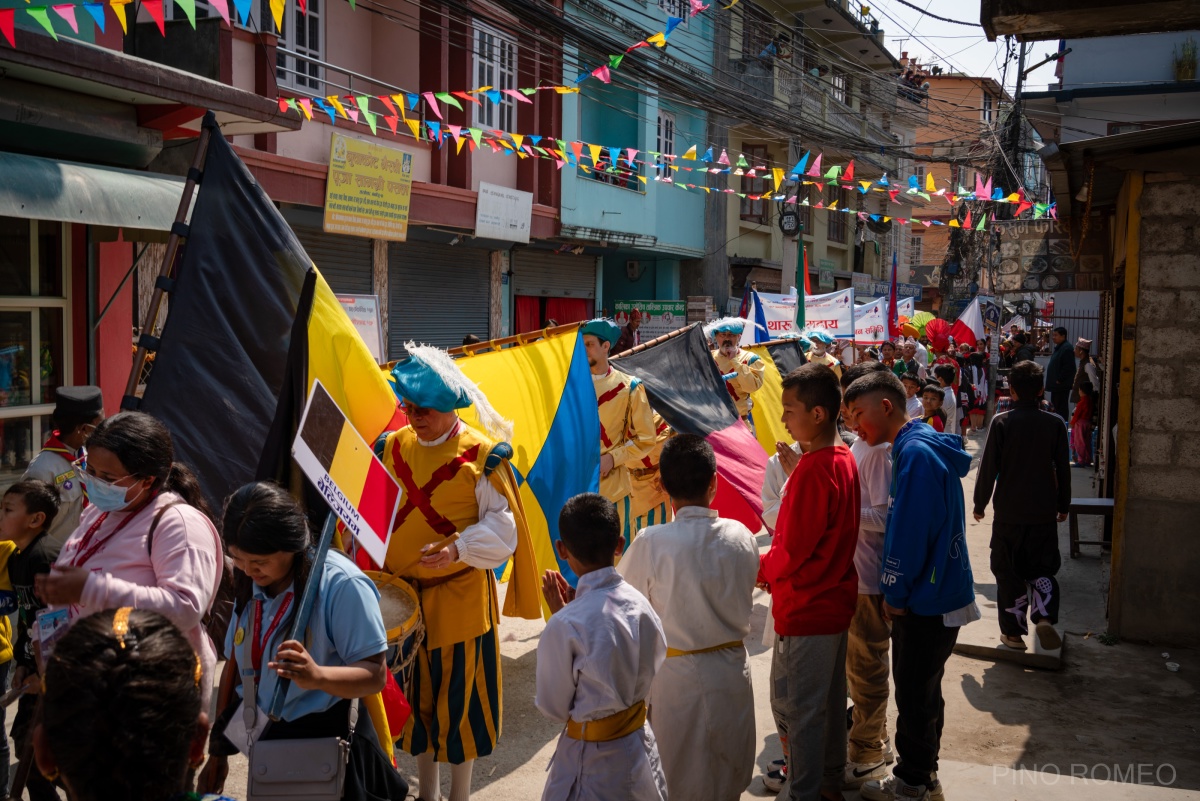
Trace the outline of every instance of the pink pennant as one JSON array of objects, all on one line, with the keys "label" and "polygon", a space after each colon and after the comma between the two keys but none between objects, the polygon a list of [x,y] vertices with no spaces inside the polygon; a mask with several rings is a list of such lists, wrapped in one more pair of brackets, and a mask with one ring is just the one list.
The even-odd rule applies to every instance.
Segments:
[{"label": "pink pennant", "polygon": [[730,165],[730,161],[727,154],[727,151],[723,148],[720,156],[718,159],[718,164],[726,165],[726,166]]},{"label": "pink pennant", "polygon": [[449,130],[455,141],[456,145],[461,138],[462,134],[462,127],[458,125],[448,125]]},{"label": "pink pennant", "polygon": [[442,120],[443,118],[433,93],[431,92],[425,92],[421,94],[431,109],[439,120]]},{"label": "pink pennant", "polygon": [[150,15],[157,26],[161,35],[165,36],[165,22],[163,4],[163,0],[143,0],[142,5]]},{"label": "pink pennant", "polygon": [[209,0],[210,5],[215,8],[222,19],[227,25],[231,25],[229,13],[228,0]]},{"label": "pink pennant", "polygon": [[631,168],[635,166],[635,158],[639,150],[632,148],[626,148],[627,159],[627,163]]},{"label": "pink pennant", "polygon": [[557,169],[561,170],[566,165],[565,161],[559,158],[555,158],[556,164]]},{"label": "pink pennant", "polygon": [[300,98],[297,102],[305,111],[307,118],[312,119],[312,103],[311,99],[305,98]]},{"label": "pink pennant", "polygon": [[346,104],[346,109],[348,114],[354,123],[357,123],[359,119],[359,111],[357,107],[351,104]]},{"label": "pink pennant", "polygon": [[611,77],[609,67],[606,65],[602,65],[591,72],[591,76],[598,78],[603,83],[607,84],[611,83]]},{"label": "pink pennant", "polygon": [[0,12],[0,29],[10,46],[15,47],[15,9],[2,9]]},{"label": "pink pennant", "polygon": [[818,154],[817,158],[806,173],[809,176],[820,176],[820,168],[823,154]]},{"label": "pink pennant", "polygon": [[517,89],[503,89],[503,93],[515,98],[519,102],[532,104],[532,101],[523,93]]},{"label": "pink pennant", "polygon": [[60,4],[52,6],[55,12],[66,21],[74,33],[78,34],[79,30],[75,12],[75,4]]},{"label": "pink pennant", "polygon": [[694,16],[703,12],[709,9],[711,5],[704,5],[702,0],[690,0],[690,16]]}]

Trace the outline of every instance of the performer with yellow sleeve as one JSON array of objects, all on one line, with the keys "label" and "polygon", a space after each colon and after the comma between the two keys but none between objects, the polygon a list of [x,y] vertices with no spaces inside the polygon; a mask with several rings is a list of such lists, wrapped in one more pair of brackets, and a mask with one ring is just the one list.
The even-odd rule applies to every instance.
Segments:
[{"label": "performer with yellow sleeve", "polygon": [[763,386],[765,363],[755,354],[741,349],[740,341],[746,325],[753,324],[742,318],[728,317],[711,322],[704,327],[705,334],[715,340],[717,346],[712,355],[719,371],[725,380],[726,387],[734,401],[739,417],[749,423],[752,406],[751,395]]},{"label": "performer with yellow sleeve", "polygon": [[[410,699],[414,711],[399,742],[402,748],[417,757],[420,798],[440,799],[439,762],[451,763],[451,801],[468,800],[474,759],[492,753],[501,729],[502,709],[498,595],[494,569],[514,559],[503,614],[531,619],[542,617],[539,584],[530,538],[509,459],[511,425],[498,415],[481,392],[441,349],[407,344],[409,355],[392,370],[392,384],[410,424],[381,438],[382,462],[399,480],[403,493],[384,568],[412,583],[419,593],[426,634],[418,650]],[[460,421],[455,410],[472,406],[486,434]]]},{"label": "performer with yellow sleeve", "polygon": [[670,426],[654,411],[653,418],[655,428],[656,442],[650,453],[640,459],[637,463],[630,466],[631,491],[631,509],[634,519],[631,531],[638,532],[647,527],[672,522],[673,516],[669,498],[660,481],[659,459],[664,445],[673,434]]},{"label": "performer with yellow sleeve", "polygon": [[582,326],[581,332],[596,394],[601,434],[600,493],[615,504],[621,520],[624,543],[627,548],[637,530],[634,526],[635,516],[632,507],[633,485],[629,469],[638,467],[640,460],[650,455],[656,443],[654,416],[642,382],[612,368],[608,360],[611,349],[620,336],[620,329],[613,321],[601,318],[589,321]]},{"label": "performer with yellow sleeve", "polygon": [[823,330],[813,329],[807,332],[807,337],[812,344],[809,359],[810,363],[824,364],[829,367],[841,378],[842,372],[842,364],[828,349],[837,343],[835,339]]}]

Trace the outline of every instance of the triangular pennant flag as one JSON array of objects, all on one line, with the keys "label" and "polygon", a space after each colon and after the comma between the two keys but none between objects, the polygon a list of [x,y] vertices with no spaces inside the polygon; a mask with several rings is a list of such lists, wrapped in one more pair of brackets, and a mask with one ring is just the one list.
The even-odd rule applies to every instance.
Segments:
[{"label": "triangular pennant flag", "polygon": [[870,188],[872,183],[872,182],[868,180],[864,180],[858,182],[860,186],[860,192],[865,195]]},{"label": "triangular pennant flag", "polygon": [[[300,112],[298,104],[294,98],[287,98],[284,104],[286,108],[295,111],[299,114]],[[286,109],[281,108],[281,112]]]},{"label": "triangular pennant flag", "polygon": [[618,69],[625,56],[624,54],[619,54],[617,55],[609,55],[609,63],[608,65],[610,69]]},{"label": "triangular pennant flag", "polygon": [[713,160],[713,148],[709,147],[701,159],[703,162],[712,164]]},{"label": "triangular pennant flag", "polygon": [[15,48],[15,9],[0,9],[0,31],[8,42],[11,47]]},{"label": "triangular pennant flag", "polygon": [[422,138],[420,132],[419,121],[405,118],[404,120],[410,129],[415,140],[419,140]]},{"label": "triangular pennant flag", "polygon": [[975,174],[975,197],[982,200],[990,197],[991,193],[990,188],[985,190],[982,179],[982,176],[978,173]]},{"label": "triangular pennant flag", "polygon": [[720,156],[717,161],[719,164],[726,165],[730,165],[730,161],[726,150],[723,148]]},{"label": "triangular pennant flag", "polygon": [[60,4],[52,6],[55,12],[66,21],[73,32],[78,34],[79,30],[75,12],[75,4]]},{"label": "triangular pennant flag", "polygon": [[782,182],[784,177],[784,170],[781,168],[772,168],[772,174],[775,188],[778,189]]},{"label": "triangular pennant flag", "polygon": [[690,0],[690,16],[694,16],[707,10],[711,6],[702,4],[702,0]]},{"label": "triangular pennant flag", "polygon": [[373,135],[377,135],[377,123],[376,121],[377,115],[369,110],[364,110],[363,114]]},{"label": "triangular pennant flag", "polygon": [[822,158],[822,154],[818,154],[817,158],[809,169],[805,174],[809,176],[819,177],[821,175],[820,171]]},{"label": "triangular pennant flag", "polygon": [[280,96],[278,99],[278,102],[280,113],[286,113],[289,107],[293,106],[294,102],[293,100]]},{"label": "triangular pennant flag", "polygon": [[677,26],[683,22],[683,19],[679,17],[669,16],[667,22],[666,28],[664,32],[664,36],[669,36]]},{"label": "triangular pennant flag", "polygon": [[492,103],[498,105],[502,99],[500,90],[489,88],[485,90],[481,90],[481,93]]},{"label": "triangular pennant flag", "polygon": [[933,193],[937,191],[936,183],[932,172],[927,172],[925,179],[925,192]]},{"label": "triangular pennant flag", "polygon": [[947,223],[948,227],[959,228],[962,226],[957,219],[952,219]]},{"label": "triangular pennant flag", "polygon": [[626,148],[626,157],[627,163],[630,168],[635,168],[635,158],[639,150],[632,148]]},{"label": "triangular pennant flag", "polygon": [[611,83],[610,69],[607,65],[603,65],[598,67],[590,73],[592,76],[598,78],[603,83],[607,84]]},{"label": "triangular pennant flag", "polygon": [[830,210],[832,210],[836,209],[838,202],[836,198],[827,208]]},{"label": "triangular pennant flag", "polygon": [[47,8],[43,6],[34,6],[26,8],[28,15],[37,21],[49,34],[57,42],[57,35],[49,18]]},{"label": "triangular pennant flag", "polygon": [[[797,178],[804,173],[807,162],[810,157],[811,153],[809,150],[804,155],[797,163],[790,174],[793,177]],[[739,158],[739,166],[743,166],[744,158]]]},{"label": "triangular pennant flag", "polygon": [[837,165],[833,165],[823,176],[826,180],[826,184],[834,183],[836,182],[841,171],[841,167]]},{"label": "triangular pennant flag", "polygon": [[524,139],[524,135],[513,133],[509,135],[511,136],[515,145],[519,149],[521,149],[523,144]]},{"label": "triangular pennant flag", "polygon": [[891,203],[897,203],[897,197],[900,191],[901,190],[895,189],[888,189],[889,201]]},{"label": "triangular pennant flag", "polygon": [[[965,188],[960,184],[958,185],[957,194],[960,196],[966,196],[972,194]],[[987,199],[985,198],[980,198],[976,195],[976,199]]]},{"label": "triangular pennant flag", "polygon": [[466,129],[472,140],[473,143],[477,148],[480,144],[481,137],[483,132],[479,129],[471,128]]},{"label": "triangular pennant flag", "polygon": [[854,181],[854,161],[851,160],[842,174],[842,180],[848,183]]},{"label": "triangular pennant flag", "polygon": [[[600,156],[602,149],[600,145],[588,144],[591,160],[594,166],[598,166],[600,163]],[[581,149],[576,151],[576,156],[577,160],[581,160]],[[576,143],[572,143],[573,150]]]},{"label": "triangular pennant flag", "polygon": [[326,99],[338,112],[343,119],[347,119],[348,115],[346,109],[338,97],[335,95],[333,96],[328,96]]},{"label": "triangular pennant flag", "polygon": [[435,122],[427,121],[426,124],[429,134],[429,140],[438,142],[440,144],[442,140],[441,122]]},{"label": "triangular pennant flag", "polygon": [[370,97],[365,95],[353,96],[353,100],[365,115],[369,112],[369,103]]},{"label": "triangular pennant flag", "polygon": [[270,10],[275,23],[275,30],[283,30],[283,17],[285,5],[285,0],[270,0]]},{"label": "triangular pennant flag", "polygon": [[617,167],[620,157],[620,147],[607,147],[608,152],[610,167],[613,168]]},{"label": "triangular pennant flag", "polygon": [[524,92],[523,90],[513,89],[506,89],[502,92],[509,95],[521,103],[527,103],[532,104],[532,102]]},{"label": "triangular pennant flag", "polygon": [[193,29],[195,28],[195,18],[196,14],[195,7],[195,0],[174,0],[177,6],[184,11],[184,13]]},{"label": "triangular pennant flag", "polygon": [[314,102],[319,106],[320,110],[324,112],[329,116],[331,125],[336,124],[336,118],[334,109],[322,99],[318,98],[314,98]]},{"label": "triangular pennant flag", "polygon": [[463,110],[461,103],[450,94],[445,92],[440,92],[435,94],[435,97],[448,105],[452,106],[461,111]]},{"label": "triangular pennant flag", "polygon": [[387,108],[391,115],[397,116],[397,111],[391,98],[386,95],[381,95],[376,98]]},{"label": "triangular pennant flag", "polygon": [[474,95],[468,92],[456,91],[451,93],[456,97],[460,98],[464,100],[481,106],[482,102]]},{"label": "triangular pennant flag", "polygon": [[888,174],[884,173],[877,183],[882,187],[890,186],[887,175]]},{"label": "triangular pennant flag", "polygon": [[224,22],[228,25],[232,25],[229,14],[228,0],[209,0],[211,6],[216,9]]},{"label": "triangular pennant flag", "polygon": [[359,118],[360,112],[357,107],[352,105],[346,108],[347,113],[352,121],[357,124]]},{"label": "triangular pennant flag", "polygon": [[415,93],[405,93],[404,95],[409,111],[415,111],[420,97]]},{"label": "triangular pennant flag", "polygon": [[[238,20],[243,25],[247,25],[251,9],[251,0],[233,0]],[[109,3],[115,10],[117,7],[117,2]]]},{"label": "triangular pennant flag", "polygon": [[966,228],[971,228],[972,224],[971,212],[968,207],[964,221],[962,222],[962,226]]},{"label": "triangular pennant flag", "polygon": [[665,47],[666,41],[666,36],[665,32],[659,32],[650,37],[649,37],[644,41],[648,44],[652,44],[655,46],[660,48]]},{"label": "triangular pennant flag", "polygon": [[156,24],[159,30],[161,35],[165,36],[165,24],[163,4],[163,0],[142,0],[142,6],[150,15]]},{"label": "triangular pennant flag", "polygon": [[976,226],[974,230],[981,231],[985,230],[985,226],[987,221],[986,215],[981,215],[979,220]]},{"label": "triangular pennant flag", "polygon": [[383,116],[386,123],[394,136],[397,134],[397,126],[400,118],[396,115]]},{"label": "triangular pennant flag", "polygon": [[683,154],[682,158],[688,160],[696,160],[697,156],[697,145],[693,145],[687,149],[687,151]]},{"label": "triangular pennant flag", "polygon": [[423,92],[422,96],[438,120],[443,120],[442,114],[435,99],[435,95],[431,92]]}]

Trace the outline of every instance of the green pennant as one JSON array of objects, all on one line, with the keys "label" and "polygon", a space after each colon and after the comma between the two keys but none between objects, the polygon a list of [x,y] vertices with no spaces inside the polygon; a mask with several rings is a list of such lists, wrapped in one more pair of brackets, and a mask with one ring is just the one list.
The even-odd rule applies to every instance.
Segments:
[{"label": "green pennant", "polygon": [[744,154],[739,154],[737,162],[735,166],[741,168],[745,168],[750,166],[745,157]]},{"label": "green pennant", "polygon": [[56,42],[58,39],[48,15],[48,11],[46,7],[40,6],[26,8],[27,13],[39,23]]},{"label": "green pennant", "polygon": [[466,129],[474,142],[477,148],[481,145],[480,144],[482,134],[482,130],[473,128]]},{"label": "green pennant", "polygon": [[448,93],[444,92],[440,92],[433,95],[438,99],[449,105],[454,107],[461,111],[464,109],[458,100]]},{"label": "green pennant", "polygon": [[176,4],[183,10],[192,28],[195,29],[195,20],[196,16],[195,5],[195,0],[175,0]]},{"label": "green pennant", "polygon": [[369,104],[370,97],[366,95],[355,95],[354,99],[359,108],[362,112],[364,116],[370,115]]},{"label": "green pennant", "polygon": [[537,88],[521,88],[519,91],[526,96],[531,96],[537,93]]},{"label": "green pennant", "polygon": [[369,110],[363,109],[363,113],[373,135],[377,135],[377,115]]},{"label": "green pennant", "polygon": [[608,65],[610,69],[617,69],[620,65],[624,57],[624,53],[619,55],[609,55],[609,63]]},{"label": "green pennant", "polygon": [[289,108],[300,113],[298,105],[294,98],[289,98],[286,102]]}]

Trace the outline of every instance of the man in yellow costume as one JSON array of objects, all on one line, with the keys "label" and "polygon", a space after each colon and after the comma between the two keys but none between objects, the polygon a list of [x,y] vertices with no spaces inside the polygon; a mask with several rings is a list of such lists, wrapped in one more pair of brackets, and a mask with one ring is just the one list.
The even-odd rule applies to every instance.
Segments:
[{"label": "man in yellow costume", "polygon": [[[404,491],[385,561],[385,571],[402,576],[419,590],[426,636],[418,649],[410,697],[413,711],[399,744],[417,759],[420,798],[440,799],[439,762],[451,763],[451,801],[468,801],[474,759],[491,754],[501,730],[502,710],[498,596],[494,569],[514,559],[503,614],[531,619],[541,618],[538,578],[527,526],[511,466],[511,424],[498,415],[481,392],[441,349],[407,344],[409,355],[392,369],[392,383],[410,425],[385,435],[377,446],[385,466],[395,475]],[[483,432],[459,420],[456,410],[473,406]]]},{"label": "man in yellow costume", "polygon": [[615,504],[622,523],[622,534],[627,548],[636,532],[632,501],[633,485],[630,470],[652,453],[657,439],[653,413],[647,398],[645,388],[640,381],[612,368],[608,361],[610,350],[620,336],[621,330],[613,321],[601,318],[589,321],[582,326],[581,332],[597,398],[601,435],[600,493]]},{"label": "man in yellow costume", "polygon": [[716,343],[717,348],[711,352],[719,371],[725,380],[726,387],[735,404],[739,417],[749,424],[752,405],[751,395],[763,386],[765,364],[757,355],[741,349],[740,340],[747,324],[754,325],[744,318],[728,317],[711,322],[704,327],[705,334]]},{"label": "man in yellow costume", "polygon": [[635,533],[649,526],[663,524],[674,520],[668,496],[660,481],[659,461],[662,450],[666,442],[673,434],[669,426],[656,412],[652,412],[655,429],[655,443],[651,452],[630,466],[631,492],[631,513],[635,519],[630,529]]},{"label": "man in yellow costume", "polygon": [[813,329],[806,332],[807,337],[811,343],[811,350],[808,357],[810,363],[824,364],[832,369],[840,378],[842,374],[842,365],[839,359],[828,350],[836,344],[836,340],[826,332],[817,329]]}]

